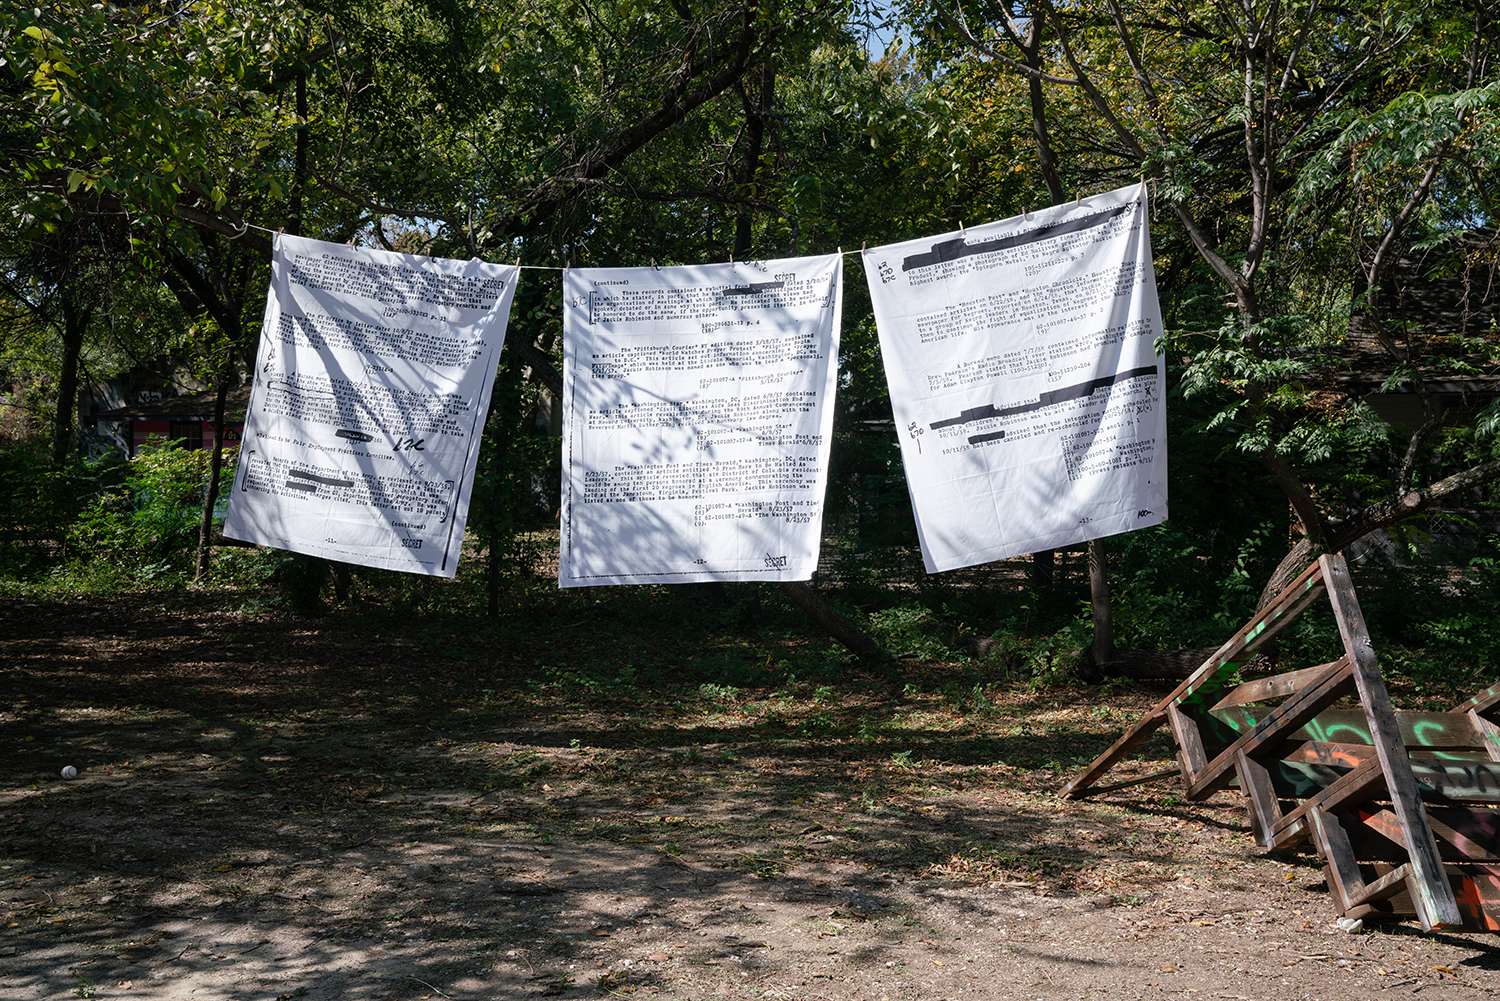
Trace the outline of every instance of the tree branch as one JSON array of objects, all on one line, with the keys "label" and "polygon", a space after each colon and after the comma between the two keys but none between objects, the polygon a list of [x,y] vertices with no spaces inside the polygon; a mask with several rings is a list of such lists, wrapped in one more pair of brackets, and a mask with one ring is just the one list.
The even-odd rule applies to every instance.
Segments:
[{"label": "tree branch", "polygon": [[988,58],[1014,71],[1022,74],[1034,80],[1072,86],[1077,86],[1081,83],[1080,79],[1060,77],[1045,73],[1039,69],[1009,58],[998,52],[978,38],[938,0],[933,5],[940,19],[966,44]]},{"label": "tree branch", "polygon": [[1260,456],[1263,464],[1277,484],[1290,501],[1304,535],[1315,544],[1320,544],[1327,534],[1325,521],[1304,485],[1279,454],[1275,452],[1274,446],[1268,445],[1262,451]]},{"label": "tree branch", "polygon": [[1500,478],[1500,459],[1496,459],[1449,476],[1426,487],[1383,500],[1364,508],[1346,521],[1335,526],[1328,538],[1329,551],[1337,551],[1370,532],[1387,527],[1430,508],[1445,498],[1455,493],[1480,486]]},{"label": "tree branch", "polygon": [[551,362],[550,357],[522,336],[507,336],[504,347],[513,350],[520,361],[531,368],[533,377],[553,394],[555,398],[561,399],[563,394],[563,379]]},{"label": "tree branch", "polygon": [[317,171],[309,168],[309,173],[323,188],[336,196],[370,211],[385,215],[392,215],[410,219],[435,219],[446,224],[455,234],[461,234],[471,254],[478,257],[478,252],[468,227],[453,217],[426,210],[408,210],[386,205],[367,199],[348,191],[337,184],[325,178]]},{"label": "tree branch", "polygon": [[251,230],[248,225],[227,220],[205,210],[192,206],[178,205],[173,207],[175,216],[196,227],[227,236],[269,258],[272,253],[272,244],[269,239]]}]

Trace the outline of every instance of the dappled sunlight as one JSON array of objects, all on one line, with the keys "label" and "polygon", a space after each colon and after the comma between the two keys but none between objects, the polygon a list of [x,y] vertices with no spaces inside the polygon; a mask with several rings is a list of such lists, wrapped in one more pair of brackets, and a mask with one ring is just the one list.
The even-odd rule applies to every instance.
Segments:
[{"label": "dappled sunlight", "polygon": [[[1327,931],[1333,914],[1316,860],[1259,855],[1233,795],[1190,804],[1170,780],[1078,802],[1056,797],[1064,777],[1100,752],[1161,690],[1137,683],[1064,691],[1012,676],[1003,664],[909,659],[880,667],[838,661],[822,642],[768,630],[708,634],[742,664],[781,657],[781,680],[768,685],[697,680],[643,683],[636,672],[664,670],[636,651],[590,667],[569,656],[568,633],[615,620],[597,603],[571,602],[572,617],[538,635],[499,631],[470,646],[459,633],[373,620],[278,620],[217,609],[210,597],[189,608],[97,599],[88,606],[29,603],[0,648],[12,701],[0,706],[0,725],[15,738],[0,746],[0,880],[18,951],[0,976],[36,997],[61,996],[85,980],[134,997],[248,993],[364,999],[667,991],[693,998],[752,984],[757,995],[861,999],[914,988],[955,992],[1015,978],[1019,962],[1077,990],[1158,979],[1158,956],[1184,933],[1248,967],[1281,970],[1277,941]],[[1122,778],[1170,768],[1171,745],[1157,734]],[[1456,935],[1445,962],[1485,961]],[[823,661],[840,667],[800,682],[784,676]]]}]

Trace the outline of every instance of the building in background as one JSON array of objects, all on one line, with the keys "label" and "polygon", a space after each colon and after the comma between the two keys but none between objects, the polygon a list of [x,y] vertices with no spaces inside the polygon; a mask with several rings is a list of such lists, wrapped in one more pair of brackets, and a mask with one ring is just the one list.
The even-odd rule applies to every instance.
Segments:
[{"label": "building in background", "polygon": [[[133,458],[151,435],[160,435],[172,441],[181,441],[186,448],[211,449],[215,446],[214,429],[215,392],[208,391],[180,396],[163,396],[89,415],[85,419],[85,434],[93,436],[86,449],[91,455],[114,449]],[[225,409],[224,443],[227,448],[237,446],[241,437],[251,386],[246,385],[229,391]]]}]

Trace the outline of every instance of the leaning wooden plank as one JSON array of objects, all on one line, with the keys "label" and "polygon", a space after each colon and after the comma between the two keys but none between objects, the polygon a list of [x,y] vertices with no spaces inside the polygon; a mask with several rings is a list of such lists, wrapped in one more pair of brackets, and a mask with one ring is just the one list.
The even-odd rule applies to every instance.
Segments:
[{"label": "leaning wooden plank", "polygon": [[1365,882],[1359,870],[1355,853],[1345,830],[1337,818],[1320,809],[1314,808],[1307,814],[1314,840],[1327,864],[1328,886],[1338,909],[1342,914],[1353,907],[1358,896],[1365,888]]},{"label": "leaning wooden plank", "polygon": [[1457,894],[1466,912],[1466,924],[1489,931],[1500,931],[1500,877],[1491,867],[1477,866],[1460,867],[1461,879],[1457,888]]},{"label": "leaning wooden plank", "polygon": [[1500,684],[1497,684],[1460,704],[1450,711],[1457,713],[1466,713],[1473,710],[1483,713],[1487,712],[1500,706]]},{"label": "leaning wooden plank", "polygon": [[1375,750],[1367,744],[1348,744],[1308,740],[1282,752],[1281,761],[1297,764],[1313,764],[1339,768],[1353,768],[1375,757]]},{"label": "leaning wooden plank", "polygon": [[[1405,746],[1412,749],[1421,748],[1483,751],[1487,743],[1466,713],[1403,711],[1396,712],[1396,720]],[[1367,716],[1360,710],[1331,709],[1321,713],[1291,737],[1298,740],[1371,745]],[[1210,711],[1213,718],[1241,732],[1251,729],[1272,710],[1268,707],[1236,706]]]},{"label": "leaning wooden plank", "polygon": [[[1349,768],[1355,767],[1363,761],[1375,756],[1374,748],[1366,744],[1329,743],[1318,741],[1307,741],[1281,753],[1281,758],[1287,761],[1303,763],[1312,763]],[[1413,761],[1425,763],[1484,764],[1493,763],[1491,757],[1483,751],[1418,749],[1413,754]]]},{"label": "leaning wooden plank", "polygon": [[[1500,807],[1500,764],[1487,761],[1458,762],[1413,757],[1409,762],[1417,790],[1430,811],[1436,805],[1465,804]],[[1284,799],[1306,799],[1337,781],[1351,769],[1348,763],[1304,762],[1285,757],[1269,762],[1273,787],[1278,797]],[[1371,748],[1367,756],[1352,765],[1356,769],[1378,759]]]},{"label": "leaning wooden plank", "polygon": [[1354,669],[1354,680],[1366,715],[1391,802],[1405,837],[1405,844],[1409,852],[1409,885],[1424,931],[1458,924],[1462,920],[1453,891],[1443,870],[1432,831],[1428,824],[1411,766],[1347,568],[1341,555],[1320,556],[1324,582],[1346,653]]},{"label": "leaning wooden plank", "polygon": [[[1500,862],[1500,816],[1491,811],[1478,811],[1462,807],[1428,808],[1428,819],[1437,839],[1440,856],[1445,863],[1491,864]],[[1406,856],[1398,820],[1390,809],[1374,804],[1364,804],[1342,818],[1356,858],[1362,862],[1402,861]]]},{"label": "leaning wooden plank", "polygon": [[1282,674],[1277,674],[1243,683],[1232,690],[1211,707],[1210,711],[1287,696],[1309,683],[1329,668],[1329,663]]},{"label": "leaning wooden plank", "polygon": [[[1282,759],[1269,759],[1263,762],[1267,766],[1275,793],[1279,799],[1300,801],[1312,798],[1344,777],[1352,769],[1313,762],[1293,762]],[[1372,752],[1369,760],[1375,760]]]},{"label": "leaning wooden plank", "polygon": [[[1363,904],[1386,899],[1400,892],[1404,889],[1411,890],[1410,884],[1415,875],[1412,863],[1408,862],[1396,868],[1390,872],[1364,885],[1358,893],[1350,895],[1346,910]],[[1446,926],[1459,924],[1463,920],[1455,899],[1451,917]],[[1444,872],[1439,868],[1439,874],[1448,897],[1453,898],[1453,892]],[[1426,923],[1419,910],[1418,917]],[[1415,902],[1417,898],[1414,892],[1413,897]]]},{"label": "leaning wooden plank", "polygon": [[[1344,916],[1355,919],[1362,919],[1369,922],[1411,918],[1418,915],[1410,894],[1403,888],[1400,892],[1383,900],[1369,902],[1353,907],[1346,911]],[[1367,882],[1390,871],[1394,867],[1387,865],[1379,868],[1383,871],[1368,873]],[[1361,865],[1362,872],[1371,867]]]},{"label": "leaning wooden plank", "polygon": [[1199,771],[1187,788],[1187,797],[1192,800],[1204,799],[1225,786],[1232,775],[1237,756],[1241,751],[1251,758],[1272,755],[1301,727],[1354,687],[1352,665],[1346,657],[1329,665],[1319,677],[1269,713],[1250,731],[1242,736]]},{"label": "leaning wooden plank", "polygon": [[1476,731],[1483,740],[1485,753],[1494,761],[1500,762],[1500,726],[1483,716],[1479,709],[1471,709],[1466,714]]},{"label": "leaning wooden plank", "polygon": [[1254,837],[1258,844],[1268,848],[1272,845],[1271,833],[1282,814],[1269,771],[1263,763],[1247,756],[1242,750],[1237,756],[1236,769],[1241,791],[1245,794]]},{"label": "leaning wooden plank", "polygon": [[1171,702],[1163,702],[1125,733],[1088,767],[1062,787],[1060,794],[1066,798],[1077,798],[1088,794],[1091,786],[1123,757],[1148,738],[1167,720],[1166,707]]},{"label": "leaning wooden plank", "polygon": [[1312,600],[1322,593],[1321,564],[1314,563],[1234,636],[1222,646],[1172,692],[1087,767],[1062,787],[1060,794],[1068,799],[1087,795],[1087,789],[1129,752],[1144,741],[1166,721],[1166,706],[1176,704],[1194,704],[1223,689],[1222,679],[1231,676],[1244,659],[1294,621]]},{"label": "leaning wooden plank", "polygon": [[1413,757],[1408,760],[1416,787],[1423,799],[1429,802],[1441,800],[1457,803],[1500,804],[1500,764],[1492,762],[1460,762]]},{"label": "leaning wooden plank", "polygon": [[1401,840],[1403,836],[1396,817],[1389,809],[1377,804],[1367,803],[1343,814],[1338,819],[1342,824],[1354,855],[1360,863],[1398,863],[1406,860],[1407,854]]},{"label": "leaning wooden plank", "polygon": [[1197,706],[1215,701],[1237,668],[1251,659],[1257,651],[1295,622],[1311,603],[1324,592],[1321,564],[1315,563],[1283,591],[1220,649],[1169,698],[1181,706]]},{"label": "leaning wooden plank", "polygon": [[1452,854],[1444,852],[1444,857],[1451,860],[1458,856],[1465,860],[1480,863],[1500,862],[1500,819],[1494,812],[1465,810],[1428,810],[1428,818],[1436,836],[1452,848]]},{"label": "leaning wooden plank", "polygon": [[1386,781],[1378,758],[1372,758],[1306,799],[1302,804],[1285,814],[1272,830],[1273,846],[1279,849],[1286,848],[1300,841],[1307,833],[1306,814],[1313,809],[1322,809],[1330,812],[1351,808],[1373,797]]},{"label": "leaning wooden plank", "polygon": [[[1447,871],[1448,882],[1452,888],[1462,916],[1462,927],[1469,929],[1491,931],[1500,930],[1500,921],[1496,921],[1496,911],[1500,909],[1500,888],[1492,871],[1486,868],[1469,866],[1451,867]],[[1345,913],[1346,917],[1368,920],[1388,920],[1414,916],[1416,911],[1409,893],[1405,886],[1384,900],[1375,900],[1352,907]]]},{"label": "leaning wooden plank", "polygon": [[1105,785],[1097,785],[1090,787],[1087,791],[1088,795],[1099,795],[1173,777],[1179,777],[1181,773],[1179,767],[1174,767],[1126,780]]},{"label": "leaning wooden plank", "polygon": [[1168,721],[1179,749],[1177,755],[1182,776],[1185,784],[1191,784],[1208,761],[1197,725],[1189,715],[1174,705],[1169,705],[1167,709]]}]

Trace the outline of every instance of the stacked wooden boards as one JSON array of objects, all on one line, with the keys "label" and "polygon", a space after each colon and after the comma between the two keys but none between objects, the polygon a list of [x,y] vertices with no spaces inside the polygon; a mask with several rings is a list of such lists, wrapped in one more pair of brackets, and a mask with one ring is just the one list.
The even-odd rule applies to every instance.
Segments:
[{"label": "stacked wooden boards", "polygon": [[[1062,788],[1063,796],[1078,798],[1180,773],[1190,800],[1202,800],[1233,785],[1243,794],[1256,840],[1266,849],[1287,849],[1310,843],[1326,862],[1329,891],[1342,915],[1353,917],[1416,917],[1426,930],[1456,926],[1500,931],[1500,725],[1500,685],[1444,713],[1398,712],[1392,707],[1346,565],[1341,555],[1323,556],[1103,754]],[[1235,684],[1239,667],[1325,595],[1342,641],[1344,655],[1332,662]],[[1178,769],[1111,785],[1096,784],[1110,769],[1161,726],[1168,726],[1177,746]]]}]

